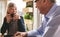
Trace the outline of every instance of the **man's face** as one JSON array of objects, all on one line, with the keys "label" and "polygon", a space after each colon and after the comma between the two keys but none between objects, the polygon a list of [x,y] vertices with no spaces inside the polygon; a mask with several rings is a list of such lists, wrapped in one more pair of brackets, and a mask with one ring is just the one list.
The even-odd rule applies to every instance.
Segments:
[{"label": "man's face", "polygon": [[10,7],[12,8],[8,8],[8,12],[11,14],[13,14],[17,11],[16,7]]},{"label": "man's face", "polygon": [[36,9],[37,7],[40,11],[40,13],[45,14],[46,8],[47,3],[48,5],[48,1],[46,0],[37,0],[36,3]]}]

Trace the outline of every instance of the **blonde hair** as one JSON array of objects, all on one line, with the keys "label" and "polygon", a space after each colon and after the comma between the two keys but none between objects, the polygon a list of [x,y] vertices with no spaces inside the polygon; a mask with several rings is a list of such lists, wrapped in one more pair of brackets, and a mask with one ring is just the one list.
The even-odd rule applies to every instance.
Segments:
[{"label": "blonde hair", "polygon": [[15,3],[11,2],[7,5],[7,11],[6,11],[8,14],[8,8],[15,7],[16,7]]},{"label": "blonde hair", "polygon": [[11,2],[11,3],[8,4],[9,9],[10,7],[14,7],[15,5],[15,4]]}]

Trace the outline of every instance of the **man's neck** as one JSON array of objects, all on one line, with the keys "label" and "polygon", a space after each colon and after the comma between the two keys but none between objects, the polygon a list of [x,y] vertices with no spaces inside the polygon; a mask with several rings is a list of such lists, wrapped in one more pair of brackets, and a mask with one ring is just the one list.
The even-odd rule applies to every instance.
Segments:
[{"label": "man's neck", "polygon": [[45,15],[48,13],[54,4],[52,3],[48,5],[48,7],[45,12],[46,12]]}]

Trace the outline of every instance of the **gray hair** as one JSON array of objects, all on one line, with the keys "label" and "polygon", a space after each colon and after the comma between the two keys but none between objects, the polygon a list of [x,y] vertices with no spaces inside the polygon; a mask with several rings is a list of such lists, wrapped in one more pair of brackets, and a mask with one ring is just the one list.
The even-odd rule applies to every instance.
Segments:
[{"label": "gray hair", "polygon": [[55,3],[57,1],[55,0],[49,0],[53,3]]},{"label": "gray hair", "polygon": [[[48,0],[51,1],[53,3],[57,2],[55,1],[57,0]],[[38,0],[35,0],[36,3]]]}]

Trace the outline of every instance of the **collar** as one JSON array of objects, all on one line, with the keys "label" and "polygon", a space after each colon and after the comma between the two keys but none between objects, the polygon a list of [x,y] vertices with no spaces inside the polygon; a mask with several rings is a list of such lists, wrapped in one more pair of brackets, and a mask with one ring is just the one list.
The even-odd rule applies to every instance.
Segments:
[{"label": "collar", "polygon": [[57,7],[57,3],[56,5],[55,3],[47,14],[46,17],[49,18],[52,16]]}]

